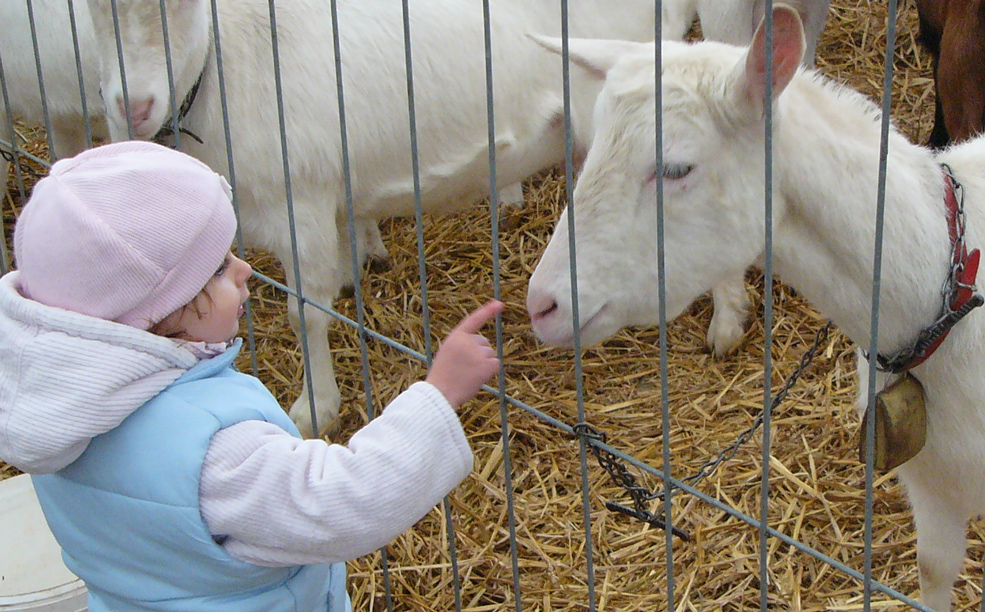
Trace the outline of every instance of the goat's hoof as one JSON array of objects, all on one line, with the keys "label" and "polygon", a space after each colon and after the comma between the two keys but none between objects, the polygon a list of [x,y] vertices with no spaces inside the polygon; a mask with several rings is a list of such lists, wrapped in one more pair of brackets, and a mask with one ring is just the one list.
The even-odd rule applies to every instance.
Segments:
[{"label": "goat's hoof", "polygon": [[745,334],[745,329],[741,322],[734,321],[726,324],[724,323],[713,321],[709,328],[706,339],[707,346],[713,351],[716,358],[723,358],[730,352],[735,349]]},{"label": "goat's hoof", "polygon": [[310,406],[306,398],[300,397],[289,411],[289,416],[297,427],[302,437],[308,439],[315,437],[330,436],[337,432],[339,427],[338,410],[333,411],[320,411],[317,415],[319,432],[315,432],[313,427]]},{"label": "goat's hoof", "polygon": [[379,274],[389,272],[392,268],[392,263],[389,256],[383,257],[373,255],[368,257],[366,267],[370,273]]},{"label": "goat's hoof", "polygon": [[499,220],[499,230],[504,233],[512,233],[520,229],[525,220],[525,211],[518,209],[511,209],[502,213]]},{"label": "goat's hoof", "polygon": [[337,299],[352,299],[355,295],[355,290],[353,284],[346,284],[339,290],[338,294]]}]

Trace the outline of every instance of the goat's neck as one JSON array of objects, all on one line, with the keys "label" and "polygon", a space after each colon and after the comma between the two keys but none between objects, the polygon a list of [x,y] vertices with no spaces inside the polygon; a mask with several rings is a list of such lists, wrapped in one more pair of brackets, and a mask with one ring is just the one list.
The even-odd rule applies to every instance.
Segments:
[{"label": "goat's neck", "polygon": [[[778,197],[783,209],[776,231],[775,262],[780,276],[794,286],[860,345],[868,349],[870,338],[880,150],[880,125],[870,106],[859,97],[839,95],[809,79],[799,87],[791,87],[791,98],[784,108],[774,152]],[[941,288],[949,269],[950,247],[943,196],[944,188],[940,169],[930,152],[907,141],[900,135],[891,131],[888,154],[880,296],[879,352],[892,353],[912,342],[920,330],[935,321],[942,305]]]}]

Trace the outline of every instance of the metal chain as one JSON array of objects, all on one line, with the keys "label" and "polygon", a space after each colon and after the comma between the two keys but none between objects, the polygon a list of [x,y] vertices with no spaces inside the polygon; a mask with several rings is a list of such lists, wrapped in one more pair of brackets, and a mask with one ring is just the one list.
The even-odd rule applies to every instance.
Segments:
[{"label": "metal chain", "polygon": [[[657,527],[668,529],[662,510],[656,515],[647,509],[647,503],[655,499],[662,500],[668,492],[673,490],[673,485],[667,484],[663,491],[655,492],[638,484],[635,477],[619,457],[592,442],[605,443],[607,435],[585,422],[574,425],[573,432],[584,439],[600,464],[614,482],[626,490],[633,500],[633,508],[610,502],[605,502],[606,508],[629,515]],[[751,426],[740,434],[733,444],[719,452],[717,456],[703,464],[696,473],[680,480],[692,487],[715,471],[720,465],[734,456],[742,445],[746,443],[764,423],[765,411],[756,418]],[[827,340],[832,324],[830,320],[817,331],[813,344],[802,356],[797,367],[771,401],[771,412],[784,400],[793,386],[813,360],[820,348]],[[685,541],[691,540],[687,533],[669,524],[672,533]]]},{"label": "metal chain", "polygon": [[[38,172],[28,164],[24,160],[23,156],[17,155],[17,162],[22,174],[29,174],[35,178],[43,178],[46,174],[46,172]],[[15,156],[13,152],[4,149],[0,149],[0,157],[3,157],[7,162],[11,164],[15,163]]]},{"label": "metal chain", "polygon": [[[685,532],[667,523],[662,515],[656,515],[647,509],[647,502],[655,496],[652,491],[638,484],[635,477],[617,456],[595,444],[586,442],[600,464],[616,484],[624,488],[630,495],[633,501],[633,509],[607,500],[604,504],[608,509],[632,516],[651,525],[665,529],[670,528],[673,534],[679,537],[686,542],[690,541],[690,536]],[[605,444],[607,435],[587,423],[577,423],[573,428],[574,433],[587,440],[593,440]]]}]

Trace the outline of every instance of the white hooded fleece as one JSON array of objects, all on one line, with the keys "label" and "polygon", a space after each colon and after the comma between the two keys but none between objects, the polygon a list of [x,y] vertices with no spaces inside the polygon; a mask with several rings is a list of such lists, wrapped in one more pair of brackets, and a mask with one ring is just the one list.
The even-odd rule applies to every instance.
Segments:
[{"label": "white hooded fleece", "polygon": [[[273,566],[346,561],[376,550],[413,525],[472,471],[473,457],[457,415],[439,390],[420,381],[396,398],[379,417],[354,434],[346,446],[296,438],[271,423],[248,420],[217,432],[210,443],[200,480],[200,510],[213,535],[225,537],[223,545],[236,559],[260,565]],[[28,474],[53,473],[69,465],[84,452],[91,438],[110,430],[198,362],[196,355],[169,339],[119,324],[43,305],[21,295],[17,271],[0,278],[0,458]]]}]

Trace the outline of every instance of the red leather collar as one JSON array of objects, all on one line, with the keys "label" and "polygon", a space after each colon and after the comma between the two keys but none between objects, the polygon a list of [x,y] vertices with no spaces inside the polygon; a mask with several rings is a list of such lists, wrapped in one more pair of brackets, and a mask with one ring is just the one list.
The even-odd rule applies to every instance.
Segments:
[{"label": "red leather collar", "polygon": [[948,228],[952,249],[952,256],[949,276],[944,286],[944,302],[941,315],[931,326],[922,330],[914,344],[889,357],[877,355],[879,369],[895,373],[900,373],[917,366],[929,358],[945,339],[953,326],[970,311],[982,305],[985,300],[978,292],[975,284],[980,260],[980,253],[977,248],[969,252],[964,242],[964,216],[962,187],[955,179],[949,167],[941,164],[945,185],[945,202]]}]

